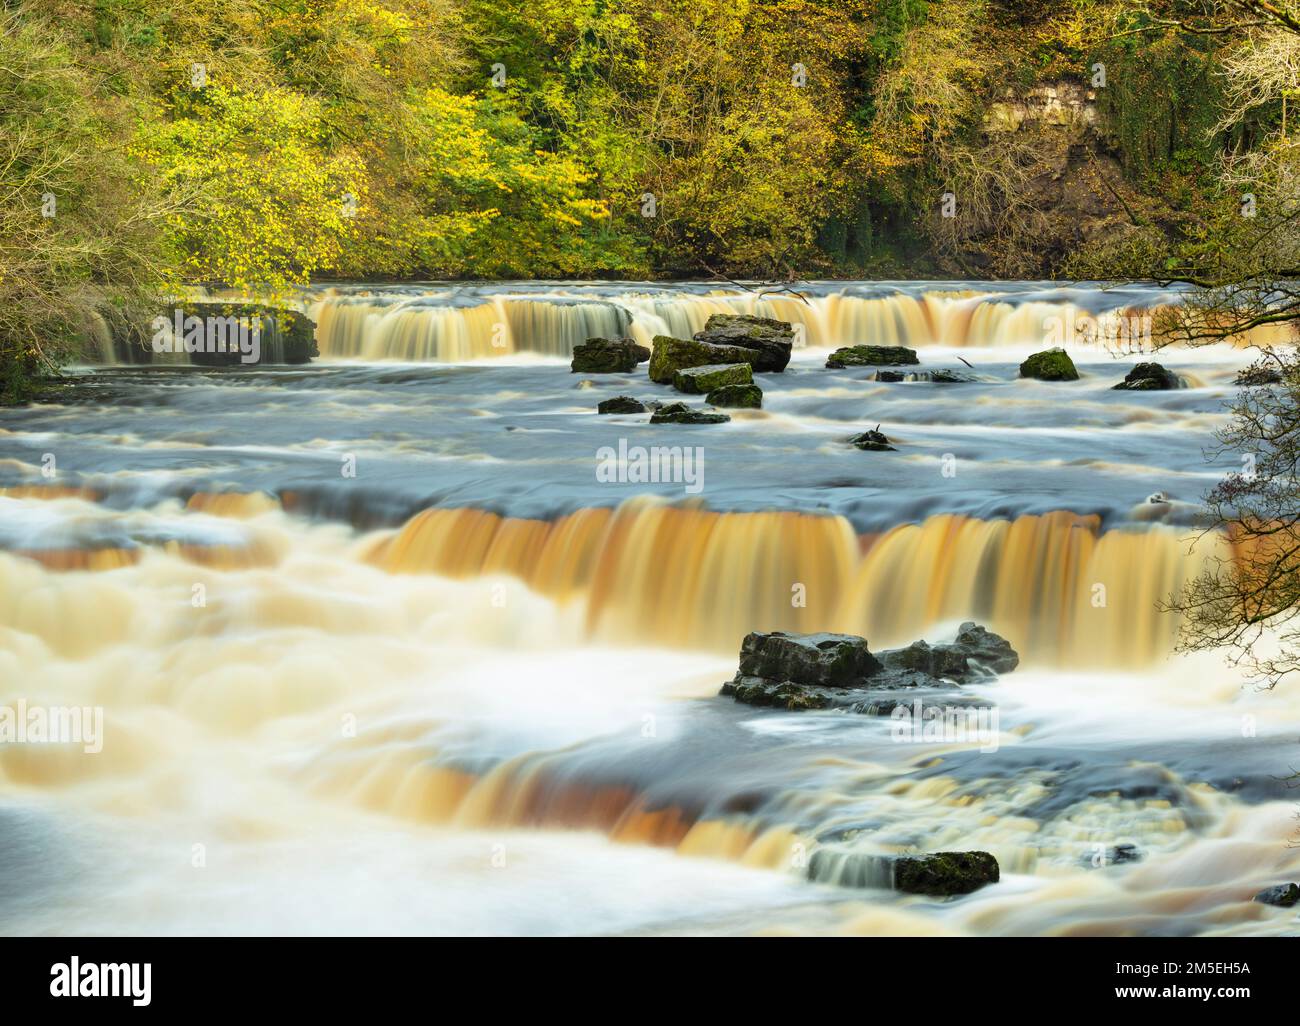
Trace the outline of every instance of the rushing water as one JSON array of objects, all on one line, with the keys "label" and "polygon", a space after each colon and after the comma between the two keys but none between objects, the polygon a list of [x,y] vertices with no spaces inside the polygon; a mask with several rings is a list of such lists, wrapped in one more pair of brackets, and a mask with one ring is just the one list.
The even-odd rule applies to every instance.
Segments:
[{"label": "rushing water", "polygon": [[[1155,606],[1208,560],[1231,555],[1221,538],[1194,539],[1198,496],[1234,462],[1204,456],[1245,353],[1226,349],[1161,354],[1189,387],[1155,394],[1112,391],[1132,361],[1101,346],[1074,348],[1083,380],[1065,385],[1018,380],[1017,365],[1055,317],[1129,318],[1178,296],[1143,290],[883,283],[810,288],[808,301],[695,286],[557,285],[335,289],[309,296],[323,359],[312,367],[203,370],[181,366],[84,368],[68,402],[0,413],[0,706],[103,708],[102,752],[71,744],[0,743],[0,927],[9,932],[189,932],[642,933],[647,932],[1294,933],[1295,913],[1250,903],[1256,889],[1300,875],[1293,799],[1282,779],[1295,763],[1300,704],[1290,692],[1258,693],[1215,656],[1171,656],[1177,624]],[[755,710],[716,696],[749,629],[840,630],[865,634],[875,646],[945,636],[967,618],[1004,633],[1025,657],[1017,672],[968,692],[998,716],[995,744],[936,740],[898,744],[885,717]],[[587,334],[685,334],[728,307],[802,323],[804,345],[784,375],[763,375],[764,407],[717,427],[649,426],[645,416],[596,416],[600,398],[668,394],[639,375],[570,375],[565,354]],[[861,853],[983,849],[999,857],[1002,883],[952,902],[807,881],[808,854],[826,845]],[[970,371],[968,384],[877,383],[868,369],[824,370],[827,345],[891,341],[920,348],[922,367]],[[702,447],[701,484],[599,481],[598,450],[626,445]],[[879,422],[899,452],[859,452],[844,439]],[[1134,844],[1142,861],[1092,868],[1093,854]]]}]

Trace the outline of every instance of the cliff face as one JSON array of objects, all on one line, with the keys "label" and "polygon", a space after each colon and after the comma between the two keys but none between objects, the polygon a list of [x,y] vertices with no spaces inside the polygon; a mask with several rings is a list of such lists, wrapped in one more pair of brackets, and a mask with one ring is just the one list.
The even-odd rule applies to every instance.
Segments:
[{"label": "cliff face", "polygon": [[981,130],[985,153],[1006,157],[1014,172],[1013,195],[1002,195],[1000,209],[985,229],[960,237],[940,263],[950,272],[972,270],[1008,276],[1049,276],[1058,272],[1067,257],[1089,247],[1114,244],[1160,219],[1161,212],[1126,180],[1112,141],[1106,137],[1095,91],[1078,83],[1058,80],[1018,91],[1011,88],[988,108]]}]

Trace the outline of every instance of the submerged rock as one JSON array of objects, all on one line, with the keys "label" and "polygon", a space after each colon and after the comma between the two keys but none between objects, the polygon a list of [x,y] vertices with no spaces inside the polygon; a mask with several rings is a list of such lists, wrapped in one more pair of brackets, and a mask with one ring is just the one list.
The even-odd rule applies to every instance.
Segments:
[{"label": "submerged rock", "polygon": [[626,373],[634,371],[639,363],[649,359],[651,354],[649,350],[628,338],[613,339],[592,337],[574,347],[570,372],[597,373]]},{"label": "submerged rock", "polygon": [[761,408],[762,404],[763,392],[756,384],[734,384],[726,385],[709,392],[706,396],[706,402],[713,406],[729,408]]},{"label": "submerged rock", "polygon": [[636,398],[624,395],[620,395],[600,402],[597,408],[598,414],[626,414],[643,413],[647,411],[646,405]]},{"label": "submerged rock", "polygon": [[1257,893],[1254,897],[1255,902],[1281,907],[1291,907],[1300,902],[1300,886],[1294,883],[1284,883],[1267,888]]},{"label": "submerged rock", "polygon": [[1080,379],[1073,361],[1064,349],[1058,347],[1052,349],[1032,354],[1018,366],[1020,377],[1048,381],[1072,381]]},{"label": "submerged rock", "polygon": [[789,363],[794,339],[794,331],[789,322],[747,315],[713,314],[702,331],[695,334],[694,340],[708,344],[738,347],[753,351],[755,356],[749,361],[756,372],[782,372]]},{"label": "submerged rock", "polygon": [[883,888],[938,897],[967,894],[1000,880],[1000,868],[994,855],[984,851],[944,852],[916,855],[878,855],[822,847],[814,852],[808,867],[809,880],[856,888]]},{"label": "submerged rock", "polygon": [[840,369],[853,366],[894,366],[919,364],[916,350],[898,346],[857,345],[837,349],[828,358],[825,366],[829,369]]},{"label": "submerged rock", "polygon": [[729,385],[743,385],[752,384],[752,369],[748,364],[742,363],[705,365],[686,368],[678,371],[673,377],[673,387],[679,391],[689,394],[705,394]]},{"label": "submerged rock", "polygon": [[725,414],[707,412],[689,407],[686,403],[681,402],[667,403],[655,410],[650,419],[651,424],[669,423],[684,424],[715,424],[728,422],[731,418]]},{"label": "submerged rock", "polygon": [[750,633],[742,644],[738,670],[733,679],[722,686],[720,694],[745,704],[790,710],[837,709],[864,714],[887,715],[899,702],[889,696],[905,689],[913,694],[921,690],[950,701],[962,684],[1011,671],[1018,665],[1018,656],[1006,640],[971,622],[963,623],[954,642],[932,646],[922,640],[904,648],[871,654],[863,637],[839,634]]},{"label": "submerged rock", "polygon": [[1169,390],[1181,388],[1181,382],[1177,375],[1157,363],[1150,362],[1136,364],[1128,373],[1123,381],[1113,386],[1114,390]]},{"label": "submerged rock", "polygon": [[897,451],[884,434],[878,430],[870,430],[849,438],[849,443],[862,450],[875,451]]},{"label": "submerged rock", "polygon": [[656,335],[648,369],[650,379],[660,384],[671,384],[678,372],[684,369],[708,365],[733,364],[750,364],[757,356],[757,351],[735,346],[714,345],[694,340],[685,340]]},{"label": "submerged rock", "polygon": [[932,383],[945,384],[968,383],[976,382],[980,379],[974,374],[964,371],[945,368],[927,372],[919,372],[909,375],[909,379],[915,381],[928,381]]}]

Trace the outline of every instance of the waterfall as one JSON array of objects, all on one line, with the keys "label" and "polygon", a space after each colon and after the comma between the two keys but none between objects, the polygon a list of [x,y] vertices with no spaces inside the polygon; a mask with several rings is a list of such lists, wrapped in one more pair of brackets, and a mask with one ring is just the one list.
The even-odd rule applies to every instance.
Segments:
[{"label": "waterfall", "polygon": [[1098,667],[1147,665],[1170,654],[1178,621],[1155,607],[1210,559],[1224,554],[1226,543],[1208,539],[1189,557],[1183,532],[1158,525],[1102,530],[1098,517],[1061,513],[988,521],[946,514],[871,536],[858,536],[845,518],[788,512],[719,513],[636,499],[615,510],[585,509],[551,522],[503,517],[473,509],[430,509],[373,545],[370,560],[397,573],[434,573],[457,578],[506,573],[551,599],[583,601],[588,629],[597,639],[734,652],[749,630],[836,631],[865,635],[874,647],[908,643],[938,624],[973,618],[1006,636],[1029,661]]}]

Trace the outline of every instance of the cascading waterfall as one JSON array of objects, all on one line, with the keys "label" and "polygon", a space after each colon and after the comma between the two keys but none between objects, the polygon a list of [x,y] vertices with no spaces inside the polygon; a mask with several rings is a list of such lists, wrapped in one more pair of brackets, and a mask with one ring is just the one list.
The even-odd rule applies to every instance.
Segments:
[{"label": "cascading waterfall", "polygon": [[592,336],[628,335],[647,345],[657,335],[691,337],[714,313],[743,313],[780,319],[795,325],[798,345],[819,349],[856,344],[969,347],[1033,347],[1085,337],[1079,325],[1091,317],[1099,344],[1142,332],[1151,309],[1168,300],[1168,294],[1114,295],[1098,290],[1026,289],[1021,293],[972,288],[871,290],[865,296],[850,286],[790,292],[660,287],[642,292],[627,286],[615,293],[529,290],[405,286],[396,290],[321,295],[308,308],[318,324],[317,337],[322,358],[451,362],[527,353],[567,358],[574,344]]},{"label": "cascading waterfall", "polygon": [[845,518],[791,513],[717,513],[636,500],[617,510],[582,510],[553,522],[507,518],[471,509],[429,509],[374,546],[369,558],[389,571],[436,573],[456,577],[504,574],[517,577],[537,592],[559,600],[583,597],[588,627],[596,638],[733,651],[750,629],[861,633],[880,646],[907,642],[939,623],[973,617],[1012,639],[1026,657],[1053,665],[1142,666],[1169,655],[1179,622],[1156,608],[1207,560],[1227,554],[1226,542],[1206,538],[1189,557],[1185,532],[1160,526],[1101,530],[1097,518],[1062,513],[997,522],[944,514],[873,537],[859,537]]}]

